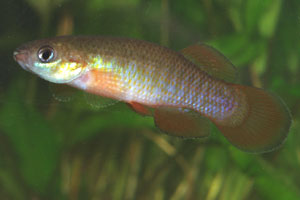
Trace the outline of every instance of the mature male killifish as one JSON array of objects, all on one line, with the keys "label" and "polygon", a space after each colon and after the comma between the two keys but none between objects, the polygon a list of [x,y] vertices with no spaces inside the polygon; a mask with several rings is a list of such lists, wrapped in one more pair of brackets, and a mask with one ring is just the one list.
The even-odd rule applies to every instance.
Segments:
[{"label": "mature male killifish", "polygon": [[14,53],[15,60],[26,70],[34,73],[46,80],[56,83],[63,83],[83,90],[87,92],[122,101],[128,103],[132,109],[141,114],[153,116],[156,126],[162,131],[172,135],[188,138],[205,137],[209,135],[210,121],[214,123],[223,134],[232,144],[245,151],[252,152],[265,152],[273,150],[282,144],[287,136],[291,123],[291,117],[288,109],[280,98],[261,89],[229,83],[236,78],[236,70],[229,60],[216,50],[206,45],[200,44],[190,46],[178,52],[169,49],[149,42],[131,39],[107,37],[66,36],[30,42],[18,48]]}]

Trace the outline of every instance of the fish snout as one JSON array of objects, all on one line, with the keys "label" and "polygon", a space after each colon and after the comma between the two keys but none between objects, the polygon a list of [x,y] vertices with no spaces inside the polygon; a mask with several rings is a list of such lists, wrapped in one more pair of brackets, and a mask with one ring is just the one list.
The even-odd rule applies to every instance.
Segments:
[{"label": "fish snout", "polygon": [[25,51],[20,49],[16,49],[13,53],[14,60],[19,63],[24,70],[29,71],[29,70],[26,66],[26,65],[28,58],[28,53]]}]

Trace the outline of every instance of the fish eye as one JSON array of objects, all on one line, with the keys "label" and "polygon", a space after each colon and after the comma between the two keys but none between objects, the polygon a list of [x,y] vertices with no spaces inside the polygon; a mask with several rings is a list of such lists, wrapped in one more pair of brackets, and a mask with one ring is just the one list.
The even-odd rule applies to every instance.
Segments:
[{"label": "fish eye", "polygon": [[54,49],[52,47],[48,46],[44,46],[40,48],[38,52],[38,57],[41,62],[46,63],[51,62],[54,58]]}]

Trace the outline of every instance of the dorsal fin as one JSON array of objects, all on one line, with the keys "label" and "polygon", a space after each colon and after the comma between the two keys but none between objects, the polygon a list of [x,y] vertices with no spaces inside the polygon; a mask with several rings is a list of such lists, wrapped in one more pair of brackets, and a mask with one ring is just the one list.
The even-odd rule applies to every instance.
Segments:
[{"label": "dorsal fin", "polygon": [[210,75],[216,78],[224,80],[228,82],[234,82],[236,79],[237,75],[237,71],[233,64],[228,60],[225,56],[215,49],[207,45],[203,44],[196,44],[187,47],[181,50],[181,52],[184,56]]}]

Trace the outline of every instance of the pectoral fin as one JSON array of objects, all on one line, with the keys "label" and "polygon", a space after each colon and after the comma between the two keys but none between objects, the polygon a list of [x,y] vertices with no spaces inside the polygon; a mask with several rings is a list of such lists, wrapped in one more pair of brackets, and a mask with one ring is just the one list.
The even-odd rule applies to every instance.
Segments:
[{"label": "pectoral fin", "polygon": [[197,45],[192,45],[188,47],[181,50],[181,52],[184,56],[210,75],[216,78],[231,82],[235,81],[237,76],[237,71],[233,64],[228,60],[225,56],[215,49],[207,45],[203,44],[195,44]]},{"label": "pectoral fin", "polygon": [[157,108],[154,112],[154,117],[155,125],[162,131],[168,134],[175,136],[187,138],[196,138],[207,137],[210,132],[210,121],[206,118],[202,116],[197,113],[190,110],[174,108]]},{"label": "pectoral fin", "polygon": [[78,92],[78,90],[67,85],[61,84],[49,83],[49,89],[51,92],[54,99],[61,102],[68,102],[74,98]]},{"label": "pectoral fin", "polygon": [[108,107],[113,105],[117,103],[118,103],[118,101],[113,99],[104,97],[94,94],[88,93],[84,93],[84,97],[86,102],[92,109],[96,110]]},{"label": "pectoral fin", "polygon": [[118,101],[109,98],[103,97],[98,95],[85,92],[69,86],[70,85],[59,84],[55,84],[49,83],[49,88],[55,100],[63,102],[68,102],[74,99],[80,99],[83,97],[85,102],[93,109],[97,110],[103,108],[116,104]]}]

